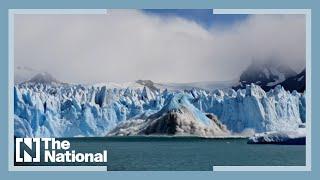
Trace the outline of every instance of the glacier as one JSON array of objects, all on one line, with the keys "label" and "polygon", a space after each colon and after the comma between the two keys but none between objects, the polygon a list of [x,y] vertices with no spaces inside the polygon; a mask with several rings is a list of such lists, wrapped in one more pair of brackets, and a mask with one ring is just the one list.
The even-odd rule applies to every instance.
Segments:
[{"label": "glacier", "polygon": [[248,139],[248,144],[278,144],[297,145],[305,145],[306,143],[306,128],[300,128],[294,131],[274,131],[262,133],[258,133]]},{"label": "glacier", "polygon": [[220,123],[214,115],[210,114],[206,114],[202,112],[189,102],[193,100],[193,98],[190,94],[180,93],[172,94],[167,99],[164,106],[161,110],[156,113],[149,116],[146,120],[138,121],[137,120],[131,121],[126,121],[120,124],[107,135],[114,136],[142,135],[169,135],[192,136],[209,137],[226,136],[230,134],[230,133],[224,125]]},{"label": "glacier", "polygon": [[245,89],[240,89],[236,91],[232,89],[217,89],[212,91],[199,89],[171,91],[167,90],[151,89],[146,86],[130,87],[117,87],[100,84],[100,85],[49,84],[39,83],[24,83],[14,85],[14,136],[19,137],[80,137],[139,134],[143,133],[152,134],[168,133],[165,128],[157,128],[169,125],[164,117],[177,112],[175,120],[175,131],[182,134],[193,132],[197,135],[202,136],[230,135],[243,132],[249,129],[259,133],[271,131],[296,131],[301,124],[305,123],[305,94],[294,91],[291,93],[278,86],[266,92],[256,84],[247,85]]},{"label": "glacier", "polygon": [[197,93],[198,99],[196,103],[196,107],[205,112],[210,112],[218,116],[219,120],[227,126],[231,130],[234,132],[241,132],[246,129],[253,129],[257,132],[288,130],[288,129],[292,130],[297,129],[302,122],[305,122],[305,95],[294,91],[291,94],[289,91],[285,91],[280,85],[266,93],[260,86],[252,84],[245,89],[241,89],[237,91],[230,89],[228,91],[224,92],[220,90],[215,91],[211,96],[206,95],[206,93]]}]

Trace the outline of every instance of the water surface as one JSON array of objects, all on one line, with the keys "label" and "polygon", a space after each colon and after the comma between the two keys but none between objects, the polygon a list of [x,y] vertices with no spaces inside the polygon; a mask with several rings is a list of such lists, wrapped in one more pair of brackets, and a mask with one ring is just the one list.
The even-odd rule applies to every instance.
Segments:
[{"label": "water surface", "polygon": [[[215,139],[210,139],[191,137],[105,137],[101,138],[69,138],[72,148],[84,152],[94,152],[108,149],[108,162],[106,163],[109,171],[171,171],[175,170],[192,171],[211,171],[213,166],[301,166],[305,166],[305,145],[285,145],[263,144],[247,144],[247,139],[239,138]],[[67,163],[63,165],[73,165]]]},{"label": "water surface", "polygon": [[90,138],[80,139],[76,139],[74,143],[81,143],[78,145],[84,148],[105,145],[108,151],[108,170],[212,170],[212,165],[223,166],[233,166],[237,165],[242,166],[294,166],[305,165],[305,146],[297,145],[275,145],[271,144],[259,145],[247,144],[247,139],[232,138],[228,139],[209,139],[189,137],[113,137],[109,138],[95,138],[94,140]]}]

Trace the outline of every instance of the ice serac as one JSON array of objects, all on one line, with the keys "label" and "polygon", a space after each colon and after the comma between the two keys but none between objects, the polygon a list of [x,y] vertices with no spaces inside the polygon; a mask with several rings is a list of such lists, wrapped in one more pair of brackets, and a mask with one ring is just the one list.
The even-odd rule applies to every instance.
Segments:
[{"label": "ice serac", "polygon": [[278,86],[268,92],[253,84],[249,85],[244,89],[240,89],[236,91],[232,89],[211,91],[196,89],[181,91],[176,91],[152,89],[146,86],[120,86],[108,85],[90,86],[59,83],[26,82],[14,86],[14,131],[16,137],[66,137],[89,136],[103,136],[114,133],[119,135],[144,134],[186,134],[204,136],[213,136],[230,133],[240,133],[249,129],[258,132],[296,130],[305,120],[305,95],[295,91],[291,93]]},{"label": "ice serac", "polygon": [[97,87],[77,85],[54,85],[39,83],[25,83],[14,87],[14,106],[15,136],[20,137],[65,137],[88,136],[103,136],[120,122],[129,119],[146,116],[159,110],[163,103],[161,98],[155,99],[142,99],[141,90],[129,88],[125,90],[121,89],[110,89],[107,87]]},{"label": "ice serac", "polygon": [[116,128],[109,133],[109,135],[119,135],[123,136],[134,135],[181,135],[207,137],[227,136],[231,134],[224,125],[219,122],[215,116],[211,114],[207,115],[192,105],[194,104],[189,103],[194,99],[190,94],[180,93],[170,95],[165,103],[164,107],[156,113],[151,115],[145,120],[131,121],[125,122],[121,124]]},{"label": "ice serac", "polygon": [[230,131],[237,132],[241,132],[247,129],[252,129],[257,132],[259,132],[289,130],[294,130],[298,128],[300,124],[305,121],[305,105],[304,96],[297,92],[290,93],[289,91],[285,91],[282,86],[278,86],[267,93],[257,85],[251,84],[246,87],[246,89],[239,89],[236,93],[233,89],[228,92],[216,91],[211,97],[200,93],[200,96],[195,104],[195,106],[205,112],[210,112],[216,114],[221,122],[227,126]]}]

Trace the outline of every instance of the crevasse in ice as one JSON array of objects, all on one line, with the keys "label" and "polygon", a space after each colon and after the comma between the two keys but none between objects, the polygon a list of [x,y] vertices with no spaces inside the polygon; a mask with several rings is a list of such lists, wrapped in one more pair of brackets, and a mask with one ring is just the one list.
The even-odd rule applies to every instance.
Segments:
[{"label": "crevasse in ice", "polygon": [[153,114],[158,113],[165,108],[179,108],[179,104],[175,104],[175,99],[185,101],[183,104],[196,115],[196,119],[207,125],[208,120],[205,113],[214,113],[222,123],[233,133],[239,133],[248,129],[252,129],[257,132],[277,131],[286,130],[296,130],[300,124],[305,122],[305,95],[297,92],[291,92],[285,91],[280,85],[268,92],[263,91],[259,86],[252,84],[244,89],[236,91],[231,89],[225,90],[206,91],[197,89],[186,91],[175,92],[166,90],[162,91],[151,91],[147,86],[141,89],[128,87],[126,88],[109,88],[105,86],[63,85],[33,84],[24,84],[14,86],[14,131],[16,137],[66,137],[89,136],[104,136],[113,129],[121,122],[138,120],[143,121]]}]

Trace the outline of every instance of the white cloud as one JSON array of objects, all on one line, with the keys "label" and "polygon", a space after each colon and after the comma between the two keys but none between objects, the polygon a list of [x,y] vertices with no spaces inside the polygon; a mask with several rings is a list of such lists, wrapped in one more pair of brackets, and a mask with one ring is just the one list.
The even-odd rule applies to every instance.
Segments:
[{"label": "white cloud", "polygon": [[[248,65],[254,59],[263,60],[274,58],[288,64],[298,72],[305,66],[305,17],[301,15],[254,15],[245,20],[228,27],[222,28],[206,29],[196,23],[180,18],[163,18],[153,15],[149,15],[133,10],[110,10],[107,15],[15,15],[15,66],[30,67],[39,71],[45,71],[51,73],[58,79],[68,82],[81,82],[88,83],[112,81],[120,82],[141,79],[150,79],[157,82],[184,82],[230,80],[236,78]],[[16,78],[19,71],[15,73]]]}]

